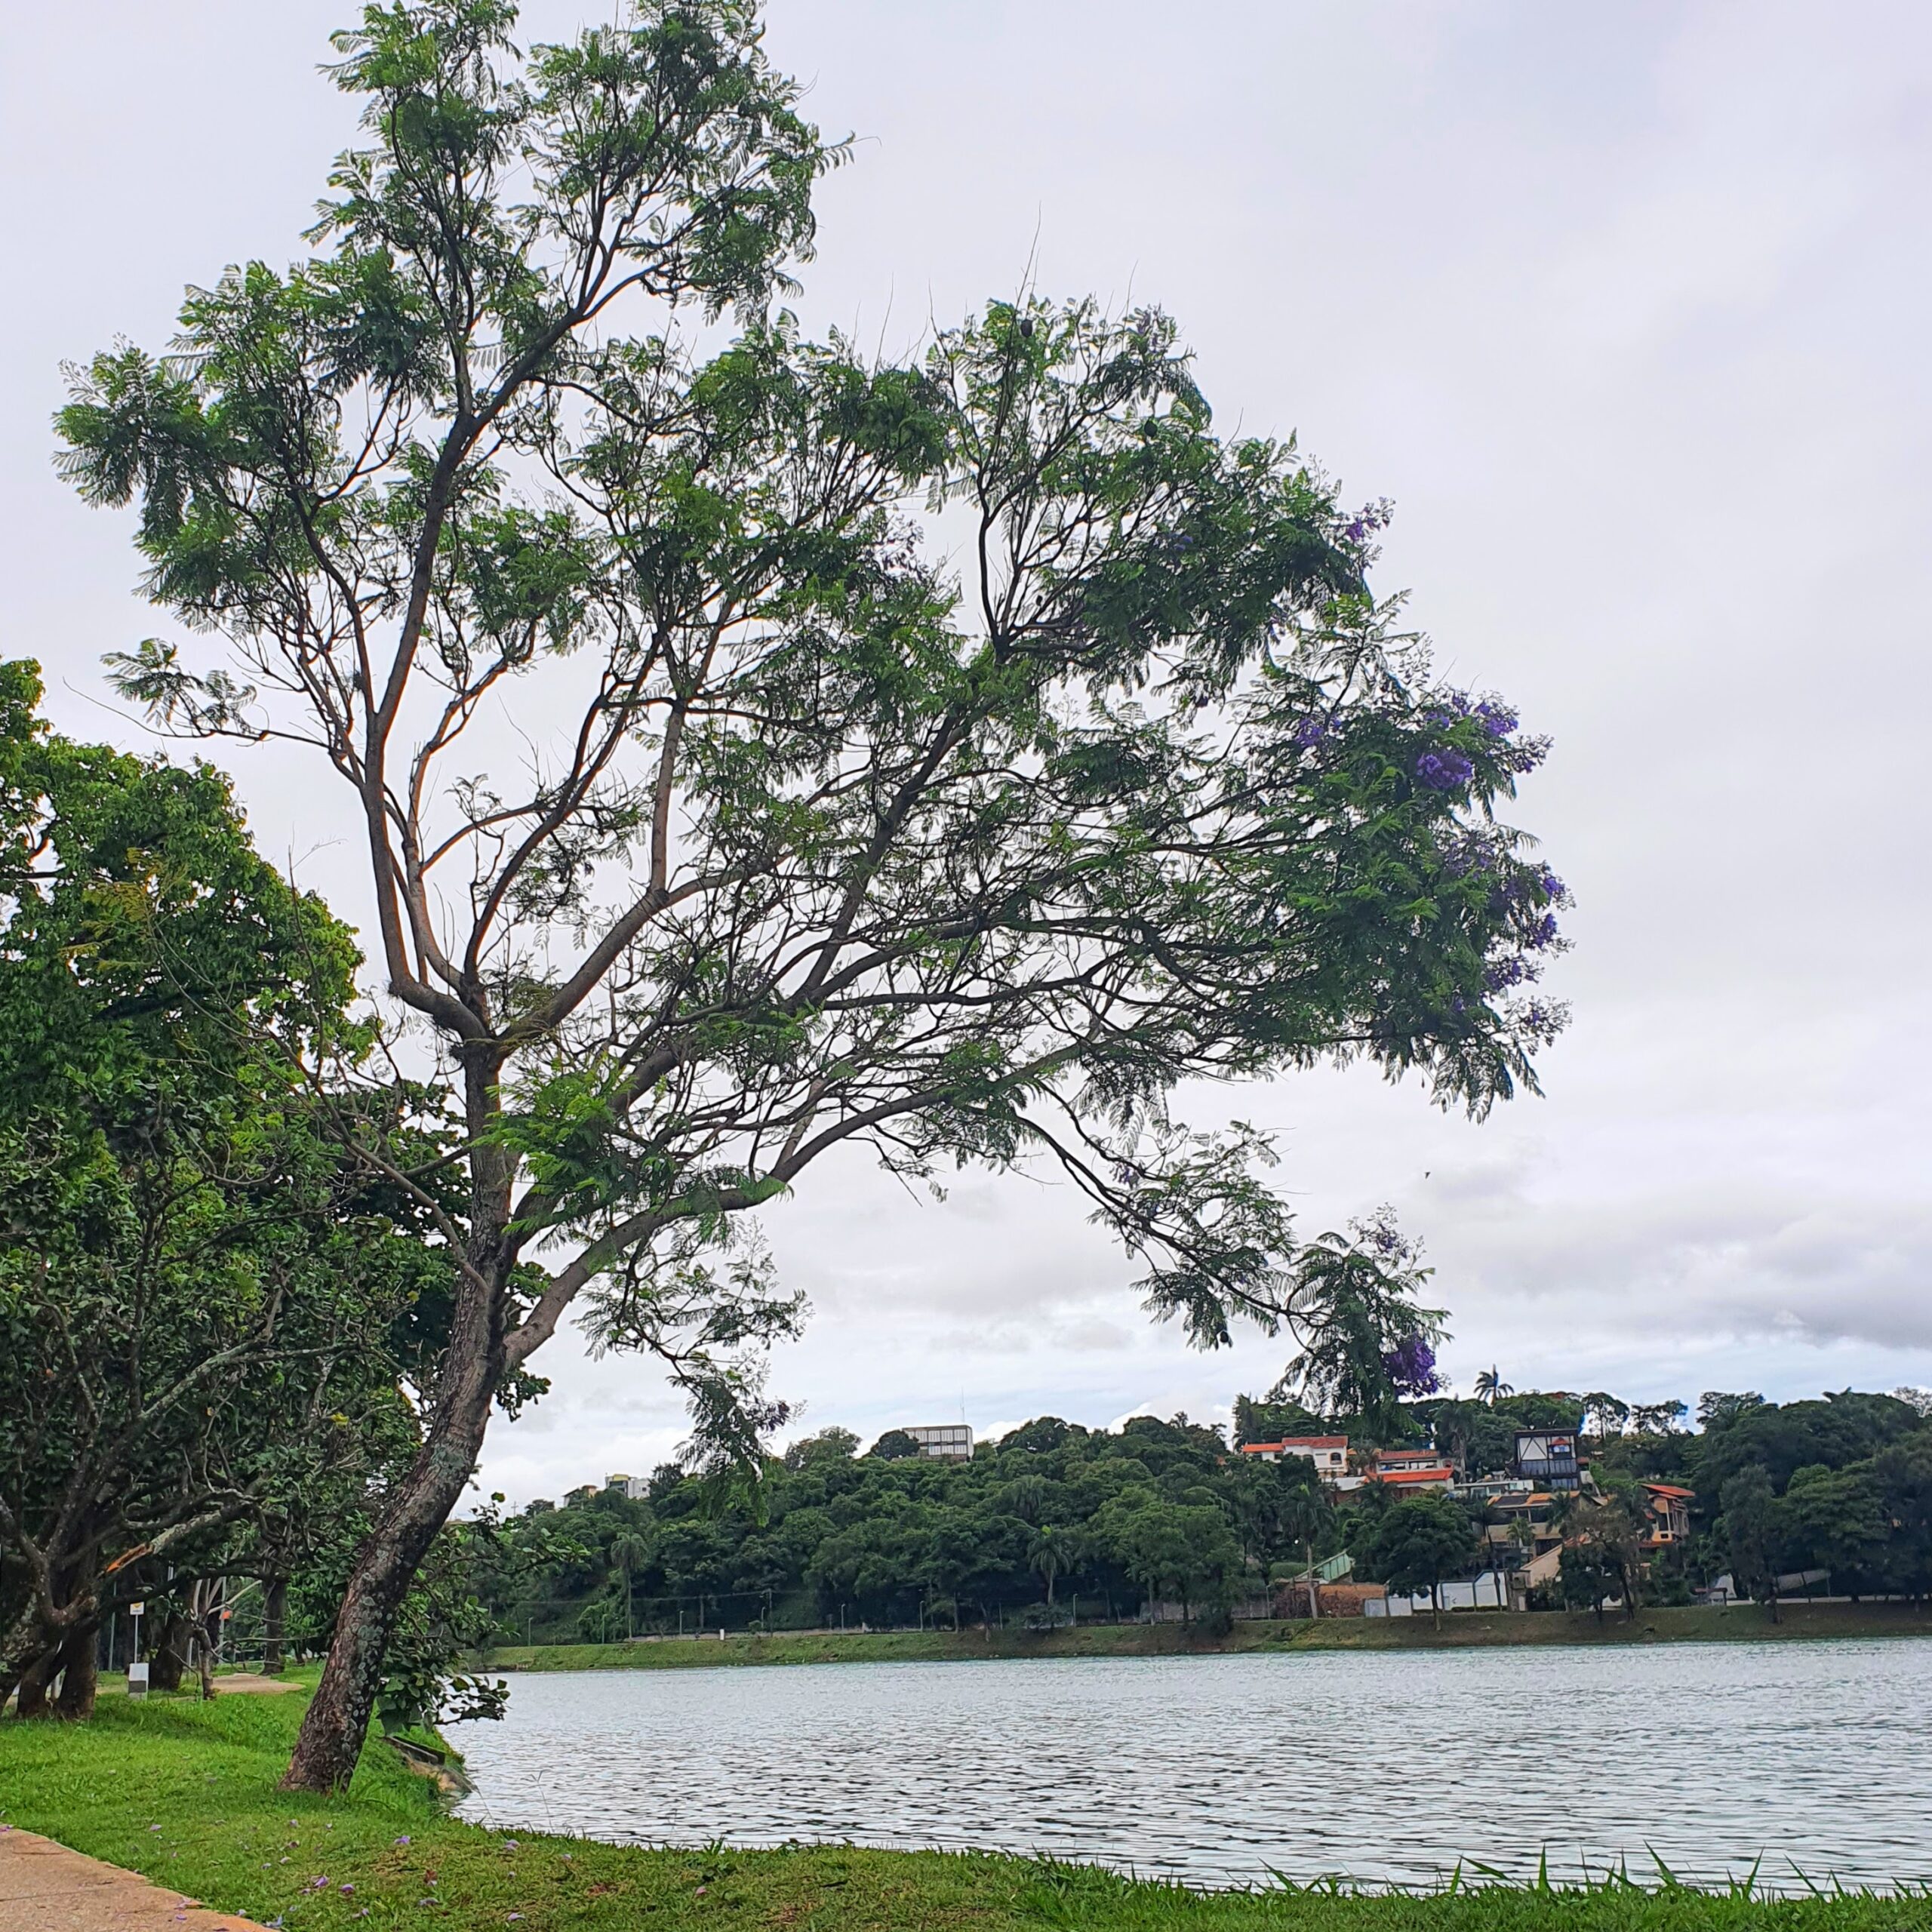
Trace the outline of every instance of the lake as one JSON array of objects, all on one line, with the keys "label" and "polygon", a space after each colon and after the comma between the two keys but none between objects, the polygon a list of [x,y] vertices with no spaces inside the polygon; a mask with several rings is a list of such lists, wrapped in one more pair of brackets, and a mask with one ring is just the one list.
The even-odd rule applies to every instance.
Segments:
[{"label": "lake", "polygon": [[1094,1860],[1208,1884],[1340,1873],[1358,1880],[1431,1883],[1463,1858],[1528,1877],[1546,1847],[1554,1875],[1628,1858],[1632,1875],[1656,1878],[1649,1846],[1681,1877],[1742,1875],[1763,1854],[1761,1883],[1801,1890],[1797,1873],[1884,1887],[1932,1878],[1932,1639],[1887,1640],[682,1669],[516,1675],[506,1720],[451,1727],[478,1786],[461,1814],[478,1822],[642,1844],[844,1840],[884,1847],[982,1847]]}]

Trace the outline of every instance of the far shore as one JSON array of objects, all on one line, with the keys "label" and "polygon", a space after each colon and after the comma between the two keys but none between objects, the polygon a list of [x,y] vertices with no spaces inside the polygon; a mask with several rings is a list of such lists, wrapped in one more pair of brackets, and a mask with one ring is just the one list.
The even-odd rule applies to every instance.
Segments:
[{"label": "far shore", "polygon": [[1049,1632],[969,1627],[960,1632],[812,1631],[640,1639],[629,1643],[500,1646],[488,1655],[487,1668],[506,1671],[689,1668],[871,1662],[951,1662],[1035,1658],[1161,1657],[1536,1645],[1746,1641],[1932,1635],[1932,1605],[1790,1603],[1781,1605],[1777,1623],[1766,1606],[1741,1603],[1724,1608],[1651,1608],[1632,1618],[1607,1611],[1600,1623],[1594,1613],[1444,1612],[1438,1629],[1427,1614],[1395,1619],[1343,1618],[1239,1622],[1220,1638],[1180,1623],[1091,1625]]}]

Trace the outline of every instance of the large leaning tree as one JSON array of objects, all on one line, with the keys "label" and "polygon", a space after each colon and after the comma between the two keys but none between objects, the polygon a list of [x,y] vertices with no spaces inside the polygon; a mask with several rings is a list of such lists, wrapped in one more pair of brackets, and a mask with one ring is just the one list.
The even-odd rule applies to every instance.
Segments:
[{"label": "large leaning tree", "polygon": [[1238,1314],[1272,1327],[1292,1315],[1290,1225],[1254,1133],[1190,1134],[1168,1111],[1177,1086],[1363,1057],[1478,1111],[1524,1083],[1556,1017],[1529,994],[1563,888],[1492,812],[1540,753],[1505,706],[1439,687],[1365,583],[1380,512],[1349,511],[1291,443],[1220,438],[1168,320],[1032,299],[992,306],[901,366],[807,340],[776,302],[813,239],[813,183],[837,159],[765,59],[749,0],[653,0],[568,45],[516,51],[504,0],[398,0],[338,38],[337,82],[361,100],[365,143],[337,165],[306,260],[235,267],[188,297],[167,355],[117,347],[78,372],[60,424],[66,473],[93,501],[137,504],[148,592],[192,641],[150,641],[117,660],[121,687],[178,731],[289,741],[332,766],[368,857],[385,993],[461,1087],[467,1203],[441,1223],[462,1275],[421,1454],[359,1559],[289,1776],[302,1789],[340,1786],[355,1762],[397,1603],[475,1466],[493,1402],[572,1310],[607,1343],[655,1352],[691,1394],[702,1432],[743,1447],[761,1419],[755,1349],[799,1317],[734,1225],[847,1142],[910,1176],[958,1163],[1057,1167],[1145,1265],[1147,1300],[1212,1346]]}]

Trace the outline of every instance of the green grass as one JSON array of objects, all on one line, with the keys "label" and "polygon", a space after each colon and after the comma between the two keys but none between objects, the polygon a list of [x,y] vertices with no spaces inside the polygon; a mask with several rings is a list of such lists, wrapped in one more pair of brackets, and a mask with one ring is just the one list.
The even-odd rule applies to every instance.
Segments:
[{"label": "green grass", "polygon": [[1204,1638],[1181,1625],[1093,1625],[1049,1632],[1001,1631],[778,1633],[623,1644],[503,1646],[491,1655],[490,1667],[502,1669],[654,1669],[844,1662],[955,1661],[992,1658],[1145,1656],[1673,1641],[1730,1641],[1893,1635],[1932,1635],[1932,1614],[1913,1605],[1884,1604],[1863,1605],[1786,1605],[1777,1625],[1763,1606],[1743,1604],[1725,1609],[1647,1609],[1634,1620],[1612,1612],[1600,1624],[1592,1614],[1463,1612],[1444,1614],[1438,1631],[1429,1617],[1241,1622],[1223,1639]]},{"label": "green grass", "polygon": [[998,1932],[1041,1927],[1078,1932],[1932,1932],[1932,1900],[1832,1894],[1790,1901],[1694,1891],[1654,1874],[1652,1890],[1608,1879],[1588,1890],[1479,1883],[1451,1893],[1353,1894],[1314,1888],[1214,1894],[1132,1881],[1097,1869],[992,1855],[892,1853],[832,1846],[761,1852],[620,1848],[546,1834],[490,1832],[442,1816],[428,1786],[372,1745],[348,1797],[335,1801],[291,1797],[275,1790],[303,1700],[233,1695],[205,1706],[190,1699],[104,1700],[97,1718],[85,1725],[0,1721],[0,1817],[229,1911],[283,1922],[287,1932],[472,1932],[520,1924],[525,1932],[746,1932],[787,1927],[796,1932]]}]

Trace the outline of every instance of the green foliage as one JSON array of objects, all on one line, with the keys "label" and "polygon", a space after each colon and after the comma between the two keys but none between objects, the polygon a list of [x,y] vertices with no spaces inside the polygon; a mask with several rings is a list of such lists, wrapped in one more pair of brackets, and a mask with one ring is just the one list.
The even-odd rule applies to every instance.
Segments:
[{"label": "green foliage", "polygon": [[[1269,1398],[1278,1403],[1291,1395],[1327,1413],[1358,1417],[1371,1435],[1384,1438],[1399,1429],[1399,1405],[1404,1395],[1439,1386],[1432,1374],[1433,1346],[1443,1335],[1444,1311],[1421,1306],[1416,1297],[1432,1271],[1420,1266],[1418,1247],[1401,1235],[1389,1210],[1352,1225],[1346,1235],[1328,1232],[1301,1246],[1291,1265],[1289,1305],[1303,1345]],[[1405,1380],[1399,1364],[1420,1357],[1423,1371]]]},{"label": "green foliage", "polygon": [[1923,1426],[1924,1419],[1910,1404],[1894,1396],[1844,1391],[1815,1400],[1780,1404],[1756,1400],[1727,1415],[1715,1417],[1686,1447],[1686,1462],[1694,1487],[1716,1495],[1738,1471],[1752,1463],[1763,1468],[1775,1491],[1782,1492],[1798,1469],[1813,1464],[1835,1470],[1914,1433]]},{"label": "green foliage", "polygon": [[[334,749],[376,854],[383,971],[395,995],[460,1049],[471,1086],[472,1220],[493,1202],[503,1260],[574,1247],[509,1355],[513,1364],[583,1295],[608,1339],[657,1352],[697,1400],[700,1426],[742,1459],[758,1398],[733,1352],[789,1331],[796,1306],[699,1259],[828,1148],[857,1137],[903,1172],[1055,1160],[1137,1257],[1150,1306],[1217,1345],[1235,1316],[1292,1317],[1291,1234],[1262,1135],[1189,1134],[1166,1111],[1179,1084],[1364,1057],[1478,1112],[1527,1081],[1559,1014],[1528,995],[1564,891],[1497,815],[1542,754],[1503,706],[1441,687],[1366,582],[1383,509],[1352,512],[1291,443],[1218,436],[1174,324],[1152,309],[1110,318],[1090,302],[992,303],[906,367],[868,365],[840,338],[814,345],[768,303],[811,242],[811,187],[835,160],[763,56],[755,9],[715,0],[516,54],[507,7],[444,1],[371,11],[338,42],[337,84],[363,102],[367,144],[338,162],[309,258],[284,273],[251,263],[188,297],[173,357],[117,348],[88,365],[60,419],[66,472],[91,501],[138,503],[149,592],[220,660],[153,639],[116,660],[124,690],[185,732],[294,734]],[[465,734],[552,700],[579,710],[574,752],[526,798],[471,778]],[[654,302],[740,316],[737,338],[715,346]],[[455,867],[469,929],[437,931],[426,910]],[[411,747],[405,702],[429,685],[442,723]],[[956,575],[937,535],[945,515],[977,531]]]},{"label": "green foliage", "polygon": [[[368,1574],[409,1567],[457,1501],[494,1403],[523,1398],[526,1361],[574,1307],[601,1343],[654,1355],[691,1400],[697,1460],[746,1472],[786,1409],[764,1394],[761,1352],[803,1319],[738,1223],[848,1141],[922,1181],[961,1165],[1058,1167],[1135,1260],[1147,1305],[1204,1347],[1297,1320],[1292,1220],[1253,1128],[1192,1133],[1171,1109],[1183,1085],[1362,1060],[1477,1114],[1527,1084],[1562,1014],[1533,994],[1567,893],[1501,814],[1544,752],[1504,705],[1445,686],[1367,578],[1386,507],[1351,510],[1291,441],[1218,435],[1175,324],[1152,308],[1109,317],[1091,301],[991,303],[904,366],[878,366],[771,306],[813,242],[812,187],[836,160],[764,56],[757,8],[742,0],[648,5],[565,44],[518,50],[505,0],[408,0],[337,37],[337,84],[361,103],[363,144],[337,160],[306,260],[239,265],[185,300],[170,355],[116,347],[86,365],[58,419],[65,473],[90,502],[136,505],[147,591],[195,645],[152,638],[111,660],[120,689],[174,730],[318,746],[343,783],[341,826],[368,849],[382,983],[429,1030],[460,1088],[461,1268],[423,1457]],[[555,747],[516,778],[494,748],[534,715]],[[307,1755],[304,1776],[346,1777],[355,1712]],[[379,1649],[385,1620],[372,1603],[349,1628]]]},{"label": "green foliage", "polygon": [[303,1561],[309,1525],[355,1509],[364,1488],[408,1462],[416,1425],[396,1384],[408,1337],[426,1346],[417,1303],[435,1299],[447,1272],[408,1208],[346,1149],[358,1100],[327,1085],[325,1072],[360,1039],[343,1013],[355,956],[346,932],[255,854],[225,783],[205,766],[184,770],[61,739],[35,720],[38,682],[30,666],[0,666],[0,1684],[67,1628],[90,1632],[100,1617],[111,1564],[123,1592],[165,1600],[208,1566],[286,1576]]},{"label": "green foliage", "polygon": [[1143,1417],[1111,1434],[1045,1418],[1024,1425],[965,1463],[857,1452],[850,1432],[830,1430],[764,1463],[758,1510],[690,1475],[656,1485],[648,1502],[602,1492],[580,1506],[510,1519],[499,1538],[521,1567],[496,1578],[488,1592],[500,1627],[512,1633],[592,1641],[680,1627],[794,1627],[841,1620],[888,1624],[1023,1618],[1036,1604],[1058,1621],[1076,1604],[1085,1614],[1130,1614],[1152,1595],[1203,1610],[1263,1589],[1269,1563],[1334,1548],[1341,1526],[1309,1465],[1232,1457],[1217,1431]]},{"label": "green foliage", "polygon": [[1379,1576],[1395,1595],[1412,1595],[1426,1590],[1433,1595],[1444,1580],[1460,1576],[1473,1567],[1479,1547],[1476,1528],[1468,1512],[1450,1497],[1435,1491],[1401,1498],[1370,1518],[1370,1531],[1358,1558],[1366,1574]]}]

